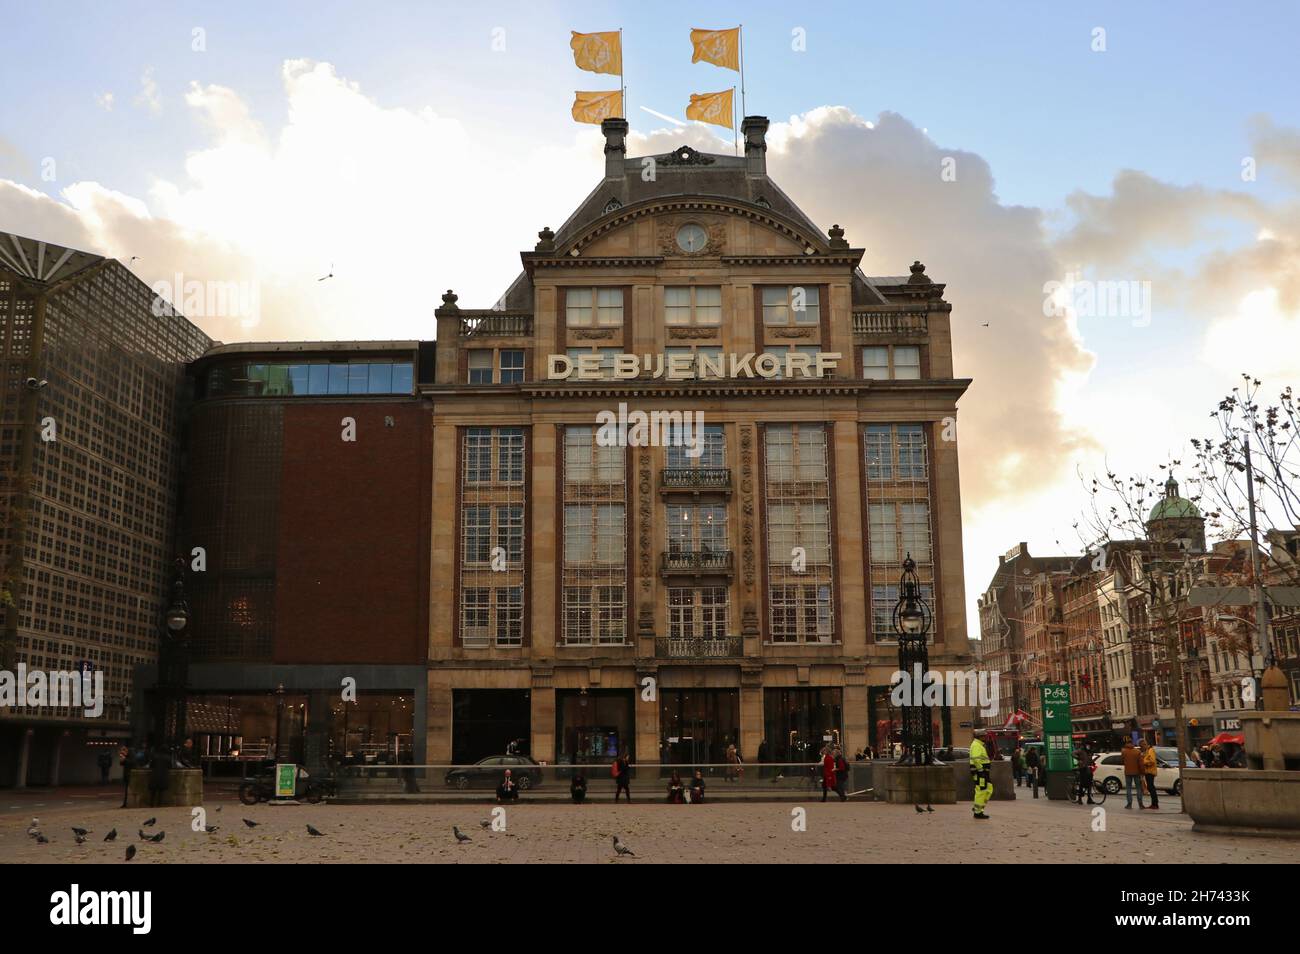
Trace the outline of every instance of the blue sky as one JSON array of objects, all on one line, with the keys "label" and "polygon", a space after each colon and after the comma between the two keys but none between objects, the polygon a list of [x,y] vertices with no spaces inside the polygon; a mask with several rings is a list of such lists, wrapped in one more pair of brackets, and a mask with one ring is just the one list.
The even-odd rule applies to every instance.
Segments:
[{"label": "blue sky", "polygon": [[[568,32],[622,27],[633,127],[657,126],[640,104],[679,116],[690,92],[725,88],[734,74],[689,60],[688,28],[744,24],[749,110],[780,119],[822,104],[845,105],[869,119],[884,109],[903,113],[947,147],[976,151],[993,165],[1003,202],[1056,208],[1070,190],[1103,191],[1117,168],[1144,168],[1174,183],[1232,184],[1246,149],[1244,119],[1261,112],[1289,125],[1300,122],[1294,49],[1300,6],[1291,3],[1215,4],[862,3],[755,11],[753,4],[538,4],[318,3],[159,4],[128,2],[24,5],[0,36],[0,79],[28,95],[7,98],[0,133],[30,157],[66,156],[69,171],[130,192],[141,192],[151,175],[175,176],[181,145],[199,134],[175,102],[190,80],[236,87],[260,120],[274,124],[284,119],[279,67],[285,58],[324,59],[383,103],[479,117],[484,127],[562,142],[572,131],[566,108],[573,88],[602,88],[607,77],[579,72],[568,57]],[[151,66],[165,107],[159,117],[129,108]],[[112,113],[95,106],[95,93],[117,91]],[[1093,28],[1105,28],[1107,52],[1090,51]],[[491,30],[505,27],[506,52],[490,50]],[[791,30],[806,30],[807,52],[791,51]],[[191,51],[192,28],[206,30],[207,51]]]},{"label": "blue sky", "polygon": [[[569,118],[573,90],[615,88],[618,79],[577,70],[568,33],[622,29],[631,124],[641,149],[672,149],[686,137],[725,151],[696,128],[674,131],[639,107],[681,117],[690,94],[731,87],[736,74],[690,60],[689,29],[744,25],[748,109],[774,121],[769,163],[785,190],[823,226],[841,221],[880,274],[901,274],[915,256],[943,268],[930,273],[950,285],[957,373],[976,380],[961,405],[964,538],[970,603],[1007,548],[1025,539],[1036,554],[1078,547],[1070,523],[1081,507],[1077,471],[1149,472],[1203,432],[1208,412],[1247,367],[1277,386],[1300,384],[1300,76],[1295,50],[1300,3],[842,3],[793,5],[633,3],[135,3],[10,4],[0,36],[0,226],[115,255],[150,283],[182,270],[261,283],[261,326],[198,324],[217,339],[432,337],[431,311],[447,286],[471,306],[489,306],[519,270],[518,252],[543,224],[558,225],[600,177],[600,133]],[[1087,277],[1151,283],[1152,321],[1044,318],[1043,286],[1078,266]],[[968,154],[957,189],[939,185],[939,156]],[[1242,161],[1261,141],[1271,152],[1255,182],[1242,182]],[[844,153],[828,156],[812,145],[825,133]],[[1272,139],[1251,132],[1258,116],[1271,123]],[[46,156],[58,162],[53,182],[39,175]],[[1093,51],[1095,29],[1105,30],[1105,52]],[[792,49],[793,30],[806,36],[806,51]],[[1077,213],[1067,199],[1092,196]]]}]

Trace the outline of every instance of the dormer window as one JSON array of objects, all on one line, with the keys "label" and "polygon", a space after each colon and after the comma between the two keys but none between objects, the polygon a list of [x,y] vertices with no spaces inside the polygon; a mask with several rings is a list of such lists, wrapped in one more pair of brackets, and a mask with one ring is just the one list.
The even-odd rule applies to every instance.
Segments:
[{"label": "dormer window", "polygon": [[622,204],[617,198],[611,198],[606,204],[603,211],[604,214],[608,214],[621,208]]}]

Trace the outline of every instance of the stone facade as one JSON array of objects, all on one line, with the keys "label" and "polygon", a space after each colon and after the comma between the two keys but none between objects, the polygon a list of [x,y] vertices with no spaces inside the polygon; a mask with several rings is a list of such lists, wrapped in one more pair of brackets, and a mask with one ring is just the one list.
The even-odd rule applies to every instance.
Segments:
[{"label": "stone facade", "polygon": [[[647,160],[624,158],[619,121],[607,121],[607,176],[558,234],[546,229],[496,310],[464,310],[450,291],[437,312],[437,375],[420,393],[433,403],[433,455],[427,761],[438,763],[459,755],[454,712],[474,691],[509,690],[528,693],[527,751],[537,761],[566,761],[575,756],[566,705],[611,712],[610,727],[632,714],[616,742],[642,762],[667,761],[686,743],[687,731],[666,728],[667,696],[684,706],[688,695],[713,693],[721,715],[692,718],[691,740],[713,733],[693,762],[733,742],[747,762],[831,736],[853,754],[890,718],[881,695],[896,667],[897,647],[873,633],[872,595],[881,614],[905,544],[921,547],[934,612],[932,666],[968,668],[955,417],[957,400],[970,382],[954,377],[947,301],[918,262],[907,277],[865,279],[857,269],[863,250],[850,248],[838,226],[823,234],[767,179],[763,160],[765,120],[748,118],[746,156],[654,157],[654,179],[644,179]],[[614,355],[788,353],[840,355],[823,376],[613,377]],[[704,465],[662,446],[591,447],[590,429],[620,409],[701,414],[711,442]],[[553,356],[599,355],[603,375],[548,377]],[[806,569],[788,568],[772,546],[802,537],[812,519]],[[771,733],[806,704],[817,727]],[[962,745],[969,710],[953,709],[947,721]],[[588,757],[603,750],[586,742],[598,718],[575,736]],[[782,521],[795,512],[795,526],[771,530],[773,508]],[[710,523],[708,542],[694,536],[691,521]],[[891,551],[889,562],[871,558],[873,520],[878,554]]]}]

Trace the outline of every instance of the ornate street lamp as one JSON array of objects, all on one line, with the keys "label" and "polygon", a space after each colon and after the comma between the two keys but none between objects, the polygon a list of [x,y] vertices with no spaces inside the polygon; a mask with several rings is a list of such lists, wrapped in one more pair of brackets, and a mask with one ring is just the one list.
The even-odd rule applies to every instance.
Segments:
[{"label": "ornate street lamp", "polygon": [[158,686],[160,698],[155,733],[158,742],[169,746],[174,751],[182,745],[186,732],[186,719],[190,612],[184,591],[184,559],[177,559],[171,599],[164,618],[164,635],[160,649]]},{"label": "ornate street lamp", "polygon": [[916,565],[909,552],[904,562],[899,587],[899,599],[893,611],[893,626],[898,638],[899,668],[905,679],[913,679],[918,671],[921,679],[914,681],[902,711],[903,754],[898,764],[929,765],[933,764],[933,735],[930,710],[924,699],[925,680],[929,671],[927,638],[932,622],[932,610],[921,595],[920,583],[916,573]]}]

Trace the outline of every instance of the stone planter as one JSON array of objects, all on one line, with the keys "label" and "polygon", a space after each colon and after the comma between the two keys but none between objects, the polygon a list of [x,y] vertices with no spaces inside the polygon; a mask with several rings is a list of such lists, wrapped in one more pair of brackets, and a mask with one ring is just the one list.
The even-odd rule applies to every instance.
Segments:
[{"label": "stone planter", "polygon": [[1252,769],[1279,770],[1287,769],[1294,770],[1300,769],[1300,712],[1280,711],[1242,711],[1240,717],[1247,756]]},{"label": "stone planter", "polygon": [[[992,800],[1015,800],[1017,796],[1011,762],[1004,760],[990,763],[990,775],[993,786]],[[957,801],[974,801],[974,782],[971,776],[968,761],[950,763],[954,776],[955,793]]]},{"label": "stone planter", "polygon": [[1183,769],[1183,808],[1194,822],[1194,830],[1236,834],[1282,835],[1300,838],[1300,772],[1288,771],[1233,769]]},{"label": "stone planter", "polygon": [[956,800],[953,766],[944,765],[918,766],[901,766],[889,764],[873,766],[873,778],[876,783],[875,796],[877,800],[902,804],[954,804]]},{"label": "stone planter", "polygon": [[[186,806],[197,806],[203,804],[203,778],[201,769],[188,769],[174,768],[169,771],[167,790],[159,801],[159,807]],[[150,769],[146,768],[132,770],[126,802],[127,806],[133,808],[141,808],[150,807],[151,801],[149,786]]]}]

